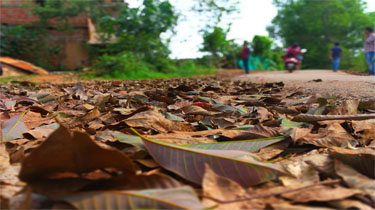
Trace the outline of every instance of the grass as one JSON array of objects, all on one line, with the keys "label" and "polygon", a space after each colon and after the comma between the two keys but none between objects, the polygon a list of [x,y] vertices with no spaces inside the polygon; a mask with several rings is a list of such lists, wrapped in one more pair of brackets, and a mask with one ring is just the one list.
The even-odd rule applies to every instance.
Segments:
[{"label": "grass", "polygon": [[161,72],[152,70],[148,68],[142,68],[142,66],[136,70],[132,70],[128,71],[124,70],[115,70],[110,73],[102,74],[104,75],[97,76],[93,73],[85,74],[81,74],[82,79],[93,79],[116,80],[134,80],[157,79],[162,79],[173,78],[186,77],[215,74],[216,73],[216,69],[208,67],[197,66],[193,63],[185,63],[179,66],[174,66],[171,71],[165,72]]},{"label": "grass", "polygon": [[[184,62],[177,65],[172,65],[168,72],[161,72],[153,70],[146,65],[130,65],[117,66],[113,69],[117,69],[99,76],[95,75],[96,71],[92,70],[86,71],[79,71],[75,72],[77,79],[90,80],[134,80],[157,79],[161,79],[176,78],[197,76],[204,75],[209,75],[217,73],[216,69],[212,67],[205,67],[197,65],[192,62]],[[39,80],[35,77],[40,75],[26,75],[22,76],[14,76],[0,77],[0,83],[10,83],[14,81],[24,81],[43,82],[44,80]]]},{"label": "grass", "polygon": [[29,75],[15,76],[8,76],[0,77],[0,84],[4,84],[11,83],[13,81],[25,81],[29,80],[34,77],[38,75],[31,74],[33,75]]}]

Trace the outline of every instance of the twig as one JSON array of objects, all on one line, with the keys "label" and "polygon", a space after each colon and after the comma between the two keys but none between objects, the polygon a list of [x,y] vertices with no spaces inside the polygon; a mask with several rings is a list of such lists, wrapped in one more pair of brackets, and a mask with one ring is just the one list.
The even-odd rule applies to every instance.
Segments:
[{"label": "twig", "polygon": [[355,120],[357,121],[362,120],[375,119],[375,114],[368,114],[348,115],[319,115],[303,114],[299,114],[292,119],[292,121],[299,122],[313,122],[329,120]]},{"label": "twig", "polygon": [[210,197],[211,196],[204,196],[204,195],[201,197],[209,199],[221,204],[226,204],[239,202],[251,200],[253,199],[264,198],[280,195],[286,193],[288,193],[302,190],[316,186],[320,185],[331,184],[335,184],[340,182],[340,180],[330,180],[326,181],[320,182],[305,186],[293,189],[287,190],[281,192],[271,193],[260,195],[256,195],[248,197],[236,199],[234,200],[229,200],[225,201]]}]

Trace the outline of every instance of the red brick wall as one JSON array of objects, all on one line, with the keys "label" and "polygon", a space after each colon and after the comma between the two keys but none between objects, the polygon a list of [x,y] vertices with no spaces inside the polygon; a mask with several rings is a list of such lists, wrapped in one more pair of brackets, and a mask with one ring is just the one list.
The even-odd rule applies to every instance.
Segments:
[{"label": "red brick wall", "polygon": [[[33,2],[32,0],[0,0],[0,24],[17,25],[23,25],[31,23],[39,20],[38,16],[34,16],[30,10]],[[69,24],[75,27],[87,27],[87,22],[88,14],[81,14],[75,17],[69,19]],[[54,25],[58,24],[58,20],[50,20],[50,25]],[[28,4],[28,7],[24,7],[27,6]]]}]

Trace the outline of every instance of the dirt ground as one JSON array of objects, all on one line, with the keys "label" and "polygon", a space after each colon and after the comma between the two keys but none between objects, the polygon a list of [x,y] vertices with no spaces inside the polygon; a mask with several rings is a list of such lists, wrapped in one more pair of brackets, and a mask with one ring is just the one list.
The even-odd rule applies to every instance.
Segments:
[{"label": "dirt ground", "polygon": [[57,84],[64,83],[72,83],[77,81],[78,80],[78,76],[74,74],[50,74],[48,75],[43,75],[37,76],[30,78],[30,81],[40,83],[45,82],[49,82]]},{"label": "dirt ground", "polygon": [[311,93],[315,92],[323,95],[330,96],[352,98],[366,98],[375,97],[375,76],[362,76],[354,75],[343,72],[333,72],[329,70],[300,70],[292,73],[288,73],[284,71],[258,71],[252,72],[248,75],[243,74],[234,78],[236,80],[249,80],[256,83],[267,82],[278,82],[283,81],[287,89],[299,89],[307,93]]},{"label": "dirt ground", "polygon": [[[329,70],[301,70],[290,73],[283,71],[253,71],[248,75],[242,74],[243,70],[228,70],[224,71],[220,71],[219,75],[225,79],[232,78],[235,80],[245,80],[257,83],[270,82],[278,82],[283,81],[287,89],[294,90],[300,90],[306,93],[306,94],[319,93],[325,96],[329,96],[351,98],[366,98],[375,97],[375,76],[364,76],[354,75],[343,72],[333,72]],[[75,82],[79,80],[75,74],[51,74],[49,75],[38,76],[30,78],[30,81],[35,82],[69,83]]]}]

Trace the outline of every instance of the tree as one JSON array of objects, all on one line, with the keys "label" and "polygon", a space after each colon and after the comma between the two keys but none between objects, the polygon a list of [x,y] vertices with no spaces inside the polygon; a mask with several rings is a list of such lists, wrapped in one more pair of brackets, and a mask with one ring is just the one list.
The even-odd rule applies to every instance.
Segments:
[{"label": "tree", "polygon": [[218,27],[214,27],[212,31],[206,31],[203,35],[203,46],[200,50],[203,52],[209,52],[211,55],[211,64],[217,66],[218,66],[220,62],[220,58],[227,54],[230,49],[231,43],[230,45],[230,41],[227,40],[227,31],[226,31],[222,28]]},{"label": "tree", "polygon": [[270,57],[272,53],[271,46],[272,48],[273,41],[269,38],[265,36],[261,36],[257,35],[256,36],[255,35],[251,44],[253,50],[252,53],[253,55],[263,57]]},{"label": "tree", "polygon": [[206,30],[217,26],[225,20],[230,22],[228,22],[224,23],[231,25],[230,21],[232,20],[231,16],[236,13],[237,13],[239,9],[238,7],[239,1],[237,0],[194,0],[193,3],[192,10],[196,12],[201,16],[202,22],[205,22],[206,24],[205,28]]},{"label": "tree", "polygon": [[128,6],[124,6],[120,14],[115,18],[111,16],[103,17],[99,22],[99,30],[109,36],[114,35],[118,38],[117,42],[106,47],[104,51],[106,54],[115,56],[124,52],[131,53],[131,58],[142,60],[154,67],[159,71],[163,71],[165,72],[169,70],[169,65],[171,61],[168,57],[170,53],[167,42],[164,42],[161,38],[161,34],[170,30],[176,25],[177,19],[178,17],[169,1],[149,0],[144,0],[141,8],[131,8]]},{"label": "tree", "polygon": [[268,27],[271,36],[282,40],[286,46],[290,45],[294,42],[298,42],[303,47],[309,50],[305,57],[303,64],[305,68],[330,68],[330,62],[328,55],[332,43],[336,42],[340,42],[343,47],[350,50],[349,56],[354,55],[362,47],[363,37],[363,29],[367,26],[373,24],[373,20],[370,15],[364,12],[365,4],[362,0],[346,0],[324,1],[298,0],[274,0],[274,4],[278,7],[278,15],[272,20],[272,26]]}]

